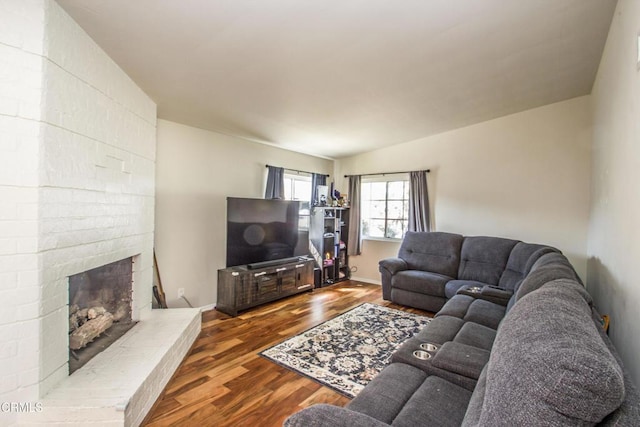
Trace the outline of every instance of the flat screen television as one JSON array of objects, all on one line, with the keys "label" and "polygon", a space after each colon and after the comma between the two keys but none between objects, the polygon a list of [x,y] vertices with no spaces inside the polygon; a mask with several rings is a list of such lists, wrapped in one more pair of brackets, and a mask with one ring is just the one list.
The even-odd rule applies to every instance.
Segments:
[{"label": "flat screen television", "polygon": [[299,230],[299,220],[300,202],[296,201],[227,197],[227,244],[226,267],[263,263],[291,258],[308,254],[308,231]]}]

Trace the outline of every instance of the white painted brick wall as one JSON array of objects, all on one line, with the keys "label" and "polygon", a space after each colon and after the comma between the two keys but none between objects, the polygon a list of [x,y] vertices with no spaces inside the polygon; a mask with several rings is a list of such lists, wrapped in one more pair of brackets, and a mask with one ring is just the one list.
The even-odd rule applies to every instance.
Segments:
[{"label": "white painted brick wall", "polygon": [[[42,102],[42,85],[44,26],[45,9],[42,1],[0,1],[0,201],[0,301],[0,401],[29,401],[37,398],[40,369],[39,277],[40,259],[37,246],[38,239],[39,161],[41,133],[40,114]],[[16,414],[1,414],[0,424],[12,424]]]},{"label": "white painted brick wall", "polygon": [[134,268],[134,318],[144,317],[151,303],[153,234],[154,224],[156,106],[53,0],[2,0],[0,4],[0,201],[0,311],[0,401],[36,401],[68,374],[67,320],[68,276],[124,258],[136,256]]},{"label": "white painted brick wall", "polygon": [[[48,336],[60,336],[61,332],[66,333],[68,293],[68,276],[115,261],[140,254],[134,267],[133,318],[140,318],[141,311],[150,310],[152,279],[151,267],[154,223],[156,106],[56,3],[48,0],[44,49],[46,60],[44,66],[43,90],[46,95],[43,101],[40,175],[41,223],[39,239],[43,272],[41,300],[42,332]],[[46,385],[67,374],[67,339],[51,339],[42,347],[41,380],[53,377]],[[46,392],[47,385],[40,392]]]}]

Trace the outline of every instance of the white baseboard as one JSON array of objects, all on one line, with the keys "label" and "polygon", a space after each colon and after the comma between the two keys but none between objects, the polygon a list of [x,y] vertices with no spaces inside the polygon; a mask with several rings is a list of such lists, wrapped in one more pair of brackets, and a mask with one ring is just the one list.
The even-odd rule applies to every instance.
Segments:
[{"label": "white baseboard", "polygon": [[214,304],[209,304],[198,308],[202,312],[212,310],[215,308],[216,304],[217,303],[212,303]]},{"label": "white baseboard", "polygon": [[374,280],[366,278],[362,278],[353,276],[349,278],[351,279],[350,280],[358,281],[371,284],[380,285],[381,287],[381,281],[379,280]]}]

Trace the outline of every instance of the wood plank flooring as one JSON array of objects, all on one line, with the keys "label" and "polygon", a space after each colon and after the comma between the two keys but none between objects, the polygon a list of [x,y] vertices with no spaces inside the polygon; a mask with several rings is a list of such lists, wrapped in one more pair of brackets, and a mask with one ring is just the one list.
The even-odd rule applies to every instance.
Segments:
[{"label": "wood plank flooring", "polygon": [[201,332],[185,359],[143,422],[143,426],[281,426],[285,418],[303,408],[316,403],[328,403],[343,406],[350,400],[330,389],[259,356],[259,352],[288,338],[315,326],[364,302],[370,302],[415,313],[430,314],[422,311],[399,306],[382,300],[380,286],[351,281],[345,282],[291,297],[250,310],[234,318],[214,310],[203,313]]}]

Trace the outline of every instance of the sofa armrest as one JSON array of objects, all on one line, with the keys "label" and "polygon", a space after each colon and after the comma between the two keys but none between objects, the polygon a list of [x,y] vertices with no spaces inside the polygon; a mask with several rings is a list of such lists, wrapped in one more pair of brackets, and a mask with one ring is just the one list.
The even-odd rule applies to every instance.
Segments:
[{"label": "sofa armrest", "polygon": [[316,404],[300,411],[292,415],[284,421],[283,426],[288,427],[388,427],[388,425],[367,415],[341,407],[325,404]]},{"label": "sofa armrest", "polygon": [[473,287],[464,287],[458,290],[457,294],[467,295],[477,299],[482,299],[499,305],[506,306],[513,295],[513,291],[508,290],[489,285],[486,285],[481,288]]},{"label": "sofa armrest", "polygon": [[399,258],[387,258],[379,261],[379,269],[386,269],[392,276],[400,271],[408,270],[408,265],[403,259]]},{"label": "sofa armrest", "polygon": [[443,344],[435,354],[432,359],[432,363],[435,367],[473,379],[478,379],[482,370],[489,361],[490,351],[452,341]]},{"label": "sofa armrest", "polygon": [[391,287],[392,277],[397,273],[408,269],[408,265],[403,259],[399,258],[387,258],[379,261],[379,271],[381,275],[382,295],[384,300],[391,301]]}]

